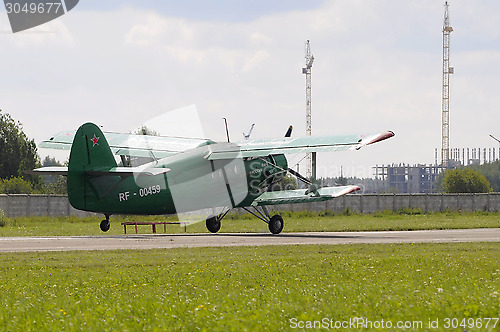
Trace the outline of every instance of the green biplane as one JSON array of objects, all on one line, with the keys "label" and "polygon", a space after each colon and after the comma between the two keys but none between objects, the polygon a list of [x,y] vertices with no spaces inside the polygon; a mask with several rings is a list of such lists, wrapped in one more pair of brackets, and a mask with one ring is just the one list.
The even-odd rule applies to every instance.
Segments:
[{"label": "green biplane", "polygon": [[[173,137],[109,133],[104,134],[94,123],[85,123],[76,131],[60,133],[40,144],[41,148],[71,149],[68,167],[46,167],[33,170],[34,174],[49,175],[67,175],[67,189],[69,201],[74,208],[87,211],[103,213],[105,218],[99,226],[104,232],[110,229],[110,216],[114,214],[131,214],[144,215],[189,213],[193,211],[201,211],[208,230],[215,233],[220,229],[222,219],[232,208],[242,208],[267,223],[271,232],[276,235],[282,231],[284,224],[282,217],[278,215],[270,216],[267,205],[323,201],[359,190],[359,186],[320,187],[289,168],[285,154],[357,149],[393,137],[394,133],[390,131],[374,135],[285,137],[273,139],[247,140],[236,143],[215,142],[211,140]],[[308,184],[308,189],[272,191],[273,186],[281,180],[288,172]],[[138,158],[148,161],[135,167],[130,158]]]}]

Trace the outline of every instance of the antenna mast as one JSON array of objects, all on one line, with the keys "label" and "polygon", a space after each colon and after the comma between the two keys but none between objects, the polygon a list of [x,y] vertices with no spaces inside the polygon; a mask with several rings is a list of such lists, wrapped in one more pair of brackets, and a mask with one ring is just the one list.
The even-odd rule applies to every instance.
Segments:
[{"label": "antenna mast", "polygon": [[449,162],[449,93],[450,95],[449,86],[449,75],[454,73],[454,68],[449,66],[450,46],[450,33],[454,30],[449,24],[448,1],[445,1],[445,8],[443,30],[443,74],[442,97],[442,150],[441,157],[442,163],[441,168],[446,169],[451,166]]},{"label": "antenna mast", "polygon": [[[305,44],[305,60],[306,66],[302,69],[302,73],[306,75],[306,135],[309,136],[311,135],[311,71],[314,59],[314,57],[311,53],[310,48],[310,43],[308,39]],[[313,174],[313,158],[315,164],[315,154],[308,153],[306,157],[306,177],[309,179],[315,178],[315,174]]]}]

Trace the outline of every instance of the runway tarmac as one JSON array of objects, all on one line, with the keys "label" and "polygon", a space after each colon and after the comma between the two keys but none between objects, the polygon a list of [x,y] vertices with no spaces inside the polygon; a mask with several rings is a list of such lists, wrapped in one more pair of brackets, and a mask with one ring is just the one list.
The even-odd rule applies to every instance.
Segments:
[{"label": "runway tarmac", "polygon": [[436,243],[443,242],[500,242],[500,227],[491,229],[443,230],[417,231],[390,231],[368,232],[322,232],[284,233],[277,235],[265,233],[230,233],[210,234],[206,233],[192,234],[170,234],[106,236],[75,236],[53,237],[8,237],[0,238],[0,252],[62,251],[73,250],[104,250],[127,249],[178,248],[205,247],[251,246],[274,245],[332,244],[336,245],[364,243],[427,243],[432,242]]}]

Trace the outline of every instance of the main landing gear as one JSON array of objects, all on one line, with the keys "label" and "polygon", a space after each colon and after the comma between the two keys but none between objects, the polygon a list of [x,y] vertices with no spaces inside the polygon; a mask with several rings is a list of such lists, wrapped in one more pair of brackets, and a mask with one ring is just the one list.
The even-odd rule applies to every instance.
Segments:
[{"label": "main landing gear", "polygon": [[[253,207],[253,211],[248,208],[244,207],[242,208],[261,220],[267,223],[270,231],[273,234],[279,234],[283,229],[284,225],[284,221],[280,215],[275,215],[271,217],[268,210],[266,206],[261,206],[262,211],[259,210],[258,207]],[[206,226],[209,231],[213,233],[217,233],[220,229],[221,225],[221,221],[229,211],[228,209],[227,211],[216,216],[211,217],[206,220]]]},{"label": "main landing gear", "polygon": [[253,211],[245,207],[242,208],[261,220],[267,223],[269,229],[272,234],[278,234],[282,231],[284,226],[284,222],[281,216],[277,214],[271,217],[269,212],[266,206],[261,206],[261,211],[255,206],[253,206]]},{"label": "main landing gear", "polygon": [[105,214],[105,218],[107,219],[101,221],[100,226],[101,231],[106,232],[110,229],[110,223],[109,216],[111,215]]},{"label": "main landing gear", "polygon": [[268,225],[270,232],[274,234],[278,234],[282,231],[284,226],[284,222],[281,216],[279,215],[274,215],[269,221]]}]

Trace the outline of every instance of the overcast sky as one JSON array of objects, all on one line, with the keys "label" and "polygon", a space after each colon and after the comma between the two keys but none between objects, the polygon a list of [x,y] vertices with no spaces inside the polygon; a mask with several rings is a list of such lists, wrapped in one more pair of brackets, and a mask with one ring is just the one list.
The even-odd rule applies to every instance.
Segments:
[{"label": "overcast sky", "polygon": [[[84,122],[92,121],[110,131],[129,132],[155,116],[191,104],[196,104],[206,136],[216,140],[226,139],[222,117],[228,118],[231,140],[238,141],[254,122],[253,138],[283,136],[290,123],[294,126],[294,136],[305,134],[305,76],[300,72],[304,64],[304,42],[309,38],[315,59],[312,71],[312,129],[314,135],[369,133],[392,130],[397,134],[393,139],[358,151],[319,154],[319,171],[321,176],[338,176],[341,165],[345,175],[372,176],[371,165],[396,163],[434,163],[434,149],[441,145],[442,28],[444,8],[442,0],[392,0],[234,1],[124,1],[82,0],[73,10],[53,22],[12,35],[4,8],[0,17],[0,47],[2,58],[0,65],[0,108],[22,122],[26,134],[38,142],[59,131],[76,128]],[[499,147],[488,134],[499,136],[500,74],[500,2],[496,0],[450,0],[451,62],[456,72],[451,78],[450,133],[451,147]],[[301,156],[291,156],[291,163],[300,160]],[[43,149],[42,155],[52,152]]]}]

